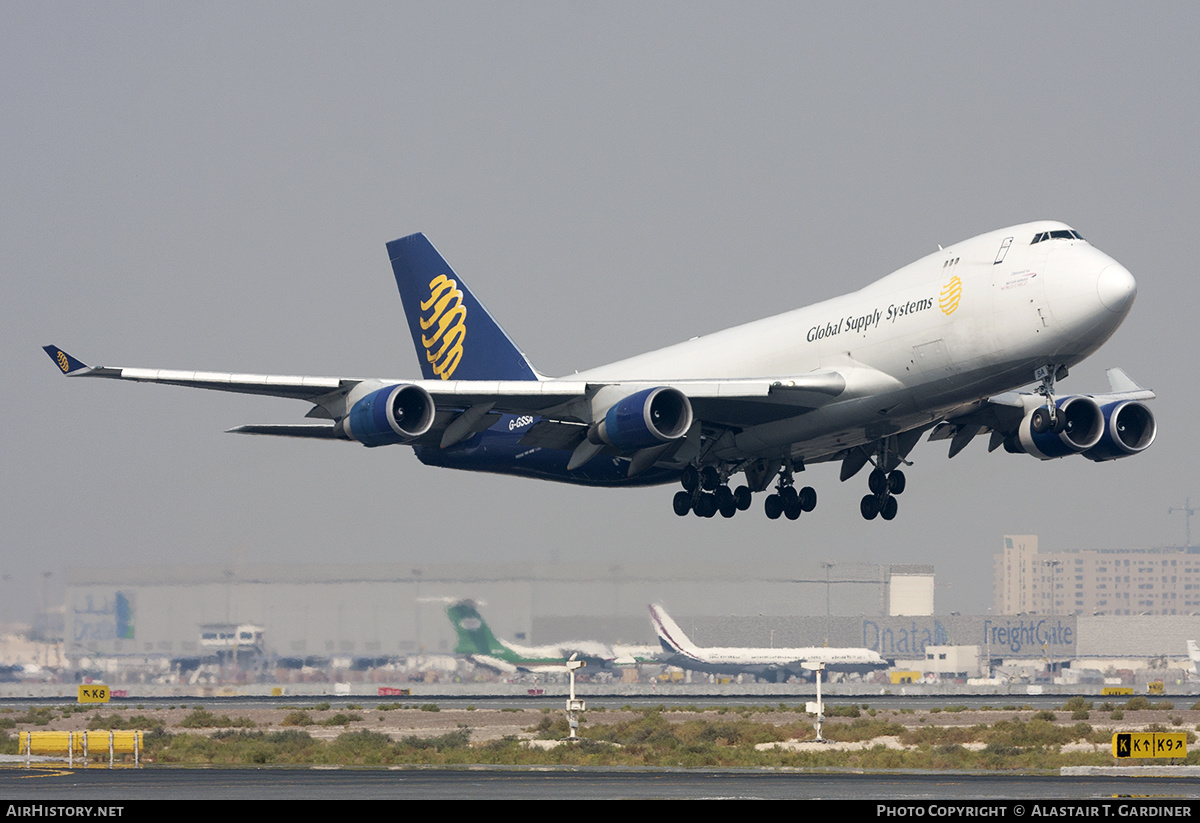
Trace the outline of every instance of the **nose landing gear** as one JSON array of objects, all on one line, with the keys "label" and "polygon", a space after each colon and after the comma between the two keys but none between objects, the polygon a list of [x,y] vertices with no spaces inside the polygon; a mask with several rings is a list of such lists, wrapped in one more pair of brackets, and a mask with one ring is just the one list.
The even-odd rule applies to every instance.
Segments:
[{"label": "nose landing gear", "polygon": [[1035,433],[1042,434],[1049,432],[1060,434],[1065,430],[1066,421],[1063,415],[1059,414],[1054,396],[1056,380],[1065,378],[1068,372],[1065,366],[1058,366],[1054,364],[1046,364],[1035,371],[1035,379],[1041,381],[1036,393],[1046,398],[1046,405],[1035,410],[1031,418],[1031,428]]}]

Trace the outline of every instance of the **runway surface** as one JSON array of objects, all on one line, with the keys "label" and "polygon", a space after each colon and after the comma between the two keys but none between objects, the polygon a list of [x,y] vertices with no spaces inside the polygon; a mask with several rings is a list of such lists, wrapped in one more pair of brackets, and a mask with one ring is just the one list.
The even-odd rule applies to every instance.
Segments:
[{"label": "runway surface", "polygon": [[588,769],[567,770],[477,769],[368,770],[360,769],[185,769],[160,767],[137,770],[0,768],[0,794],[7,802],[183,800],[512,799],[727,799],[935,800],[1111,800],[1119,796],[1192,804],[1200,793],[1200,779],[1166,778],[1032,776],[1017,774],[885,773],[823,774],[728,770]]}]

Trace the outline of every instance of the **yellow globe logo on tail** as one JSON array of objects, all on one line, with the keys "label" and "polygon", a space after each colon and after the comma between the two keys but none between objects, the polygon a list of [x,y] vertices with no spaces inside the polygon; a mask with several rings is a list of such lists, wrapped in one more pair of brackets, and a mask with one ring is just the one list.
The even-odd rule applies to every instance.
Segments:
[{"label": "yellow globe logo on tail", "polygon": [[946,315],[950,315],[958,308],[962,294],[962,281],[958,276],[954,276],[950,280],[942,289],[939,296],[939,305],[942,312]]},{"label": "yellow globe logo on tail", "polygon": [[66,354],[59,349],[55,359],[61,370],[66,374],[69,370],[69,362]]},{"label": "yellow globe logo on tail", "polygon": [[420,304],[421,313],[430,312],[427,318],[424,314],[419,320],[423,332],[428,331],[433,327],[432,333],[422,336],[422,344],[425,349],[428,362],[432,364],[432,371],[444,380],[449,379],[457,367],[463,355],[463,344],[466,334],[466,309],[463,303],[463,292],[457,288],[457,282],[444,275],[438,275],[429,283],[430,297]]}]

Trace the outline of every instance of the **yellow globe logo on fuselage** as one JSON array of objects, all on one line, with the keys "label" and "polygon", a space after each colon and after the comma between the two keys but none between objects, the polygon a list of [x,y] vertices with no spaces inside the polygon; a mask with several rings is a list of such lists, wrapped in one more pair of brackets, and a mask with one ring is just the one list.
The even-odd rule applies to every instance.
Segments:
[{"label": "yellow globe logo on fuselage", "polygon": [[429,283],[430,297],[420,304],[421,313],[430,312],[429,317],[421,316],[420,321],[422,332],[427,331],[436,325],[431,334],[422,336],[422,343],[433,372],[445,381],[453,374],[463,355],[463,344],[466,334],[465,320],[467,311],[463,303],[463,293],[457,287],[456,281],[444,275],[439,275]]},{"label": "yellow globe logo on fuselage", "polygon": [[942,312],[947,316],[952,314],[957,308],[960,302],[962,294],[962,281],[958,276],[954,276],[950,280],[942,289],[939,296],[939,306]]}]

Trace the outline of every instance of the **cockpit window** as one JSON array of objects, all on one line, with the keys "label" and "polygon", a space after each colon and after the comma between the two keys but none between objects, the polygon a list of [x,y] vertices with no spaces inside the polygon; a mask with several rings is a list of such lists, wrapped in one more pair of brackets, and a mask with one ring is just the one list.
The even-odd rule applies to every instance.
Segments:
[{"label": "cockpit window", "polygon": [[1052,231],[1042,232],[1036,235],[1031,242],[1031,245],[1047,240],[1056,239],[1072,239],[1084,241],[1084,239],[1079,233],[1073,230],[1054,230]]}]

